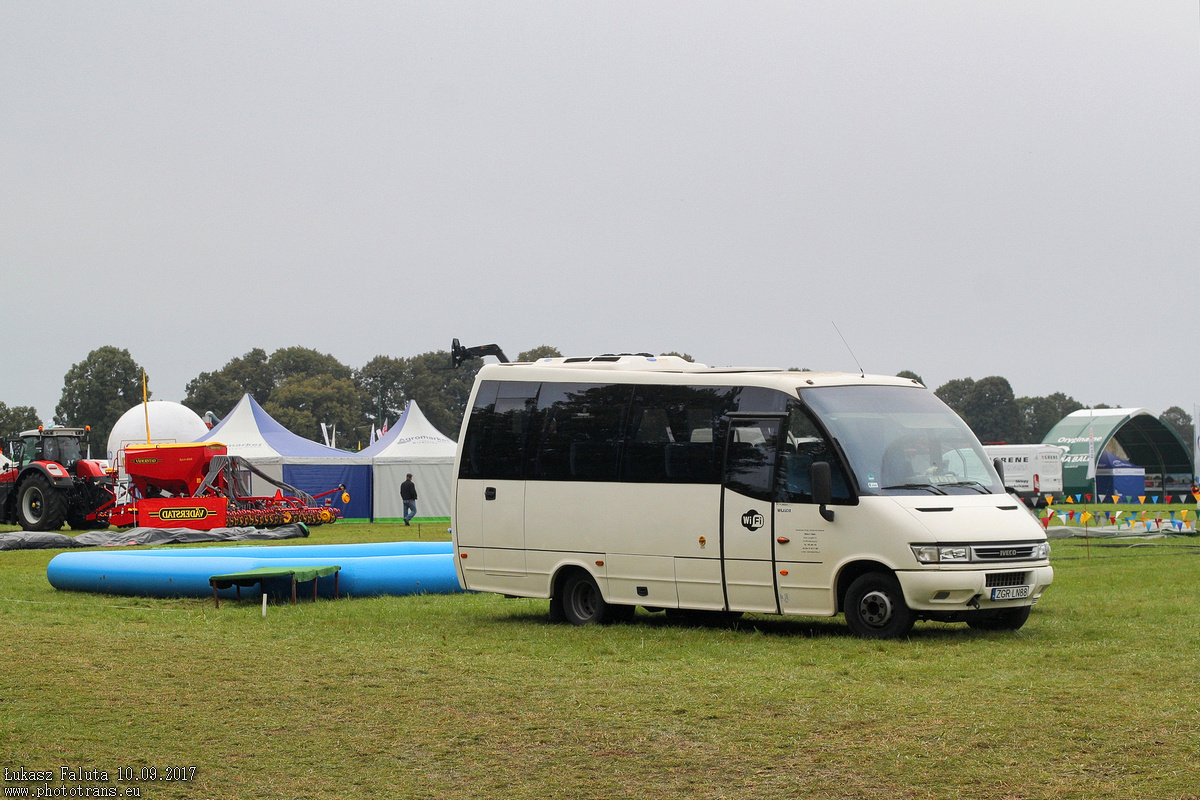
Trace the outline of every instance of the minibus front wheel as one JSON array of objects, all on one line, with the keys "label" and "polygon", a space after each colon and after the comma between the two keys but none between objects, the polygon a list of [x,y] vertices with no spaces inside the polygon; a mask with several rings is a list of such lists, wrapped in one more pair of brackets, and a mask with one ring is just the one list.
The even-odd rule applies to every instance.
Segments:
[{"label": "minibus front wheel", "polygon": [[844,610],[846,621],[852,632],[861,638],[888,639],[904,637],[912,630],[915,620],[915,615],[905,602],[901,586],[894,576],[879,572],[868,572],[855,579],[850,585],[845,595]]}]

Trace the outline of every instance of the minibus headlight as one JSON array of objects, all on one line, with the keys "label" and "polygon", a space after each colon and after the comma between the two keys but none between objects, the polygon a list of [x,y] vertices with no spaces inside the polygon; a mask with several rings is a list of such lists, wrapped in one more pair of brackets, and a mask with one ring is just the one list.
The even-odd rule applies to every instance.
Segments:
[{"label": "minibus headlight", "polygon": [[939,554],[937,546],[925,545],[910,545],[914,556],[919,563],[937,563]]},{"label": "minibus headlight", "polygon": [[911,545],[910,546],[915,558],[920,563],[965,563],[971,561],[970,548],[961,546]]},{"label": "minibus headlight", "polygon": [[1035,558],[1040,559],[1049,558],[1051,550],[1049,542],[1043,542],[1037,545],[1035,553]]}]

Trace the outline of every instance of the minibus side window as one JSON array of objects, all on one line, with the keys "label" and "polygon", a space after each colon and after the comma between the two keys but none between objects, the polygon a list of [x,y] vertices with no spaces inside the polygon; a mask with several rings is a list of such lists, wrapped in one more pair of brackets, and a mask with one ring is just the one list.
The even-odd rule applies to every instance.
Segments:
[{"label": "minibus side window", "polygon": [[835,502],[848,502],[852,499],[849,484],[837,453],[828,440],[806,412],[797,405],[793,405],[789,412],[787,436],[784,443],[779,474],[777,497],[780,502],[812,503],[811,465],[815,462],[822,461],[829,463],[831,471],[833,498]]},{"label": "minibus side window", "polygon": [[632,482],[691,483],[719,483],[720,446],[724,439],[717,433],[721,417],[728,410],[734,390],[726,388],[679,386],[641,385],[635,389],[624,453],[622,480]]},{"label": "minibus side window", "polygon": [[508,382],[486,381],[481,384],[469,421],[463,444],[463,454],[460,465],[460,478],[504,480],[517,480],[525,478],[526,450],[539,384],[535,382]]},{"label": "minibus side window", "polygon": [[622,441],[632,388],[628,385],[603,385],[544,383],[538,398],[537,410],[540,417],[541,433],[537,447],[532,478],[539,480],[578,481],[617,481]]},{"label": "minibus side window", "polygon": [[746,496],[767,501],[772,500],[778,436],[781,420],[732,421],[726,455],[726,487]]}]

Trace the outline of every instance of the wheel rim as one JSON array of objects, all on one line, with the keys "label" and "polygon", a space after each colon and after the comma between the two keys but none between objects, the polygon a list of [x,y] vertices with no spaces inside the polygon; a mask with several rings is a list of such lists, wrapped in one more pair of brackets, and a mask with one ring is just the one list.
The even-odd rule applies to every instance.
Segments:
[{"label": "wheel rim", "polygon": [[595,588],[587,582],[581,582],[574,587],[569,599],[573,613],[578,619],[590,619],[595,616],[597,608]]},{"label": "wheel rim", "polygon": [[31,522],[40,522],[44,511],[44,499],[41,490],[35,486],[30,488],[25,492],[22,503],[25,517]]},{"label": "wheel rim", "polygon": [[876,590],[866,593],[859,603],[859,615],[863,622],[870,627],[879,628],[886,626],[893,616],[893,607],[891,598],[884,592]]}]

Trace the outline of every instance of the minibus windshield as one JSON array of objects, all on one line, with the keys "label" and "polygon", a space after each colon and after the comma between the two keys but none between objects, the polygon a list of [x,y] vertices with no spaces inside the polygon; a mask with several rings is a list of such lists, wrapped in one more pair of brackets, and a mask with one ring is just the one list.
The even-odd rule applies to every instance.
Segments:
[{"label": "minibus windshield", "polygon": [[861,495],[933,494],[1004,494],[999,478],[976,438],[964,421],[930,391],[916,387],[869,385],[801,388],[801,397],[825,425],[849,461]]}]

